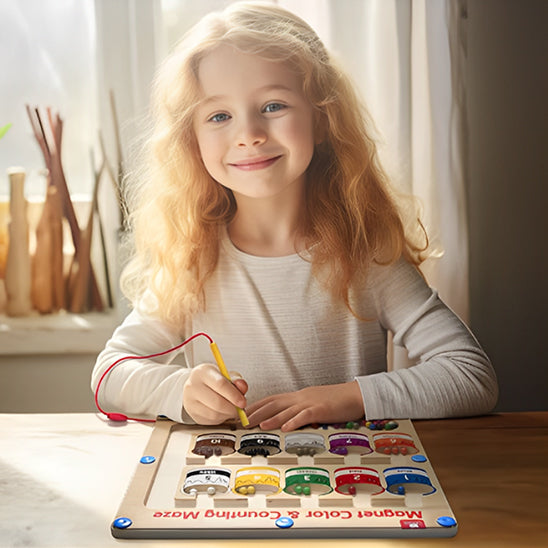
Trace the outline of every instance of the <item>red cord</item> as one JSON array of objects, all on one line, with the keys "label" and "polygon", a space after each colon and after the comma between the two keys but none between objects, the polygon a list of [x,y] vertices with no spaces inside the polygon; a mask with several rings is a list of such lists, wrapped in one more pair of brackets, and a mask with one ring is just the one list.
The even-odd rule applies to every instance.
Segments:
[{"label": "red cord", "polygon": [[98,401],[99,390],[102,383],[107,374],[115,367],[122,362],[127,360],[142,359],[150,359],[170,353],[181,348],[199,336],[203,336],[207,338],[211,344],[213,340],[210,336],[203,332],[200,332],[193,335],[178,345],[165,351],[145,356],[126,356],[119,359],[112,363],[101,376],[97,385],[94,398],[97,409],[108,418],[113,421],[122,422],[129,420],[141,422],[155,422],[155,419],[144,419],[129,417],[121,413],[110,413],[103,410]]}]

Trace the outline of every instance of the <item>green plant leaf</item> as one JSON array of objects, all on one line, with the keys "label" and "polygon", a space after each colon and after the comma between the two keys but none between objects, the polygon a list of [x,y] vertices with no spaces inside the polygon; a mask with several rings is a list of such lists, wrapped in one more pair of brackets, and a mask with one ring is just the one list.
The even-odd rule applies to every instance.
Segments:
[{"label": "green plant leaf", "polygon": [[10,123],[9,123],[4,126],[0,128],[0,139],[5,135],[10,128],[12,124]]}]

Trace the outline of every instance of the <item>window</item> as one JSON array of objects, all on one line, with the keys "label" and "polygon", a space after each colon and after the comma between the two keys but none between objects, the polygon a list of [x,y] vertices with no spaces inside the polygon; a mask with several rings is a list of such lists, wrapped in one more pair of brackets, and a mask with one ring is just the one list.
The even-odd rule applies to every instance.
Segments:
[{"label": "window", "polygon": [[0,127],[10,122],[12,126],[0,143],[0,196],[8,196],[9,190],[6,169],[15,165],[24,167],[27,172],[26,195],[43,197],[45,186],[43,157],[32,132],[25,105],[44,109],[48,106],[64,120],[62,158],[68,185],[73,194],[90,194],[93,182],[90,151],[97,139],[97,120],[98,106],[96,76],[94,0],[67,0],[52,2],[42,2],[34,0],[5,0],[0,3],[0,73],[2,77],[2,92],[0,106]]}]

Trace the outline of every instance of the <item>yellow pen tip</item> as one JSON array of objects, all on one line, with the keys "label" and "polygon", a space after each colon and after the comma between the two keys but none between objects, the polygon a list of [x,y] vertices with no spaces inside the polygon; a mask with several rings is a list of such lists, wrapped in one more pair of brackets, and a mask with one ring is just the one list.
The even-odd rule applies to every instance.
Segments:
[{"label": "yellow pen tip", "polygon": [[244,409],[238,409],[238,413],[239,415],[240,421],[243,427],[247,427],[250,424],[246,414],[245,415],[245,411],[242,410]]}]

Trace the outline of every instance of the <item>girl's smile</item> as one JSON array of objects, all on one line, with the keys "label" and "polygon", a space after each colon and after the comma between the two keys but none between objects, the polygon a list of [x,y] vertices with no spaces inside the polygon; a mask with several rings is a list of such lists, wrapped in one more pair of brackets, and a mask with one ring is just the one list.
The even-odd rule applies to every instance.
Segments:
[{"label": "girl's smile", "polygon": [[251,171],[263,169],[270,166],[282,157],[278,155],[279,156],[260,158],[251,158],[249,159],[231,163],[229,165],[245,171]]}]

